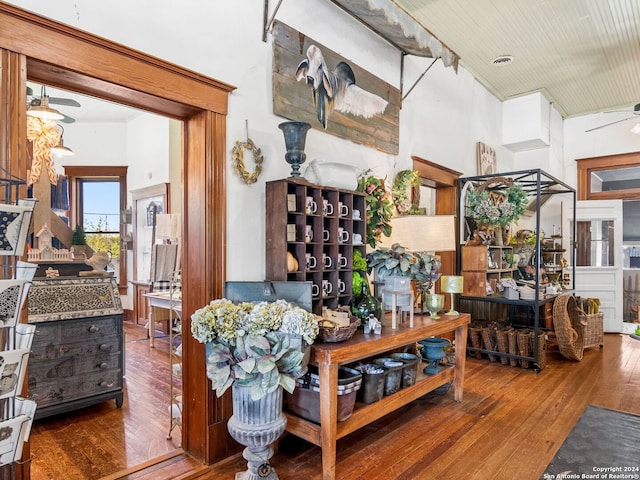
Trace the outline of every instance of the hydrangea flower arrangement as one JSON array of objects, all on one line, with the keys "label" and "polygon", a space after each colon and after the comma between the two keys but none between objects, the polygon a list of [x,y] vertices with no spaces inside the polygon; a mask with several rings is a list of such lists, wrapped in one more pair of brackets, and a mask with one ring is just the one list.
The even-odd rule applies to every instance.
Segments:
[{"label": "hydrangea flower arrangement", "polygon": [[211,380],[217,396],[221,396],[235,381],[239,385],[250,387],[252,398],[258,399],[273,391],[280,385],[289,392],[293,392],[296,378],[302,375],[306,369],[304,349],[296,345],[296,337],[300,336],[305,341],[307,346],[313,343],[319,331],[318,322],[313,314],[293,304],[282,300],[254,303],[244,302],[236,304],[227,299],[217,299],[194,313],[191,318],[191,331],[194,338],[200,342],[207,344],[207,375]]}]

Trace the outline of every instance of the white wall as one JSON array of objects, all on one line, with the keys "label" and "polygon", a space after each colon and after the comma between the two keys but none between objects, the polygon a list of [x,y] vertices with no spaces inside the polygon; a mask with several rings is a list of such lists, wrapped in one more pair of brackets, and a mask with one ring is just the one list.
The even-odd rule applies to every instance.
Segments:
[{"label": "white wall", "polygon": [[567,119],[564,122],[565,151],[564,156],[564,175],[568,183],[575,185],[577,174],[576,159],[640,151],[640,136],[629,131],[637,123],[637,119],[633,119],[590,132],[584,132],[587,130],[617,120],[624,118],[629,115],[618,113],[598,113]]},{"label": "white wall", "polygon": [[[55,2],[36,0],[16,0],[11,3],[156,56],[238,87],[230,96],[227,126],[228,212],[228,280],[259,280],[264,278],[264,254],[265,181],[287,177],[291,168],[284,160],[284,144],[282,133],[276,126],[285,120],[273,114],[271,87],[272,61],[271,37],[266,44],[262,42],[263,1],[259,0],[218,0],[211,2],[136,1],[120,0],[97,2],[90,0],[59,0]],[[416,155],[468,175],[476,175],[475,145],[479,140],[497,149],[498,171],[508,171],[514,168],[514,154],[501,146],[501,103],[490,94],[461,67],[457,73],[437,62],[405,100],[400,115],[400,138],[399,155],[393,156],[314,130],[308,132],[306,149],[307,159],[322,158],[376,170],[392,179],[395,171],[411,167],[411,155]],[[400,53],[333,4],[325,0],[283,1],[277,18],[396,87],[400,87]],[[265,155],[264,171],[257,184],[244,186],[233,173],[230,151],[236,140],[246,139],[245,120],[249,125],[249,135]],[[432,60],[406,57],[404,88],[409,88]]]}]

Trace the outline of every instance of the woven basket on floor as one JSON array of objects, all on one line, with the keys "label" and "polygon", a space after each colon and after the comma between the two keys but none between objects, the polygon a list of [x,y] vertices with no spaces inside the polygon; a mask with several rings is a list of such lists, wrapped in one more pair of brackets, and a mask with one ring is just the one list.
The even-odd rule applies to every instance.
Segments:
[{"label": "woven basket on floor", "polygon": [[[505,353],[510,353],[509,346],[509,333],[514,329],[508,326],[506,327],[501,327],[496,330],[497,346],[498,352]],[[501,356],[500,359],[501,363],[505,365],[509,363],[509,358]]]},{"label": "woven basket on floor", "polygon": [[[518,355],[517,340],[517,330],[513,329],[507,333],[508,339],[509,353],[513,355]],[[510,366],[517,367],[519,363],[517,358],[510,358],[509,360]]]},{"label": "woven basket on floor", "polygon": [[554,302],[553,309],[553,318],[554,328],[560,352],[565,358],[572,360],[579,361],[583,358],[584,348],[583,326],[580,321],[575,299],[572,295],[566,294],[557,297]]},{"label": "woven basket on floor", "polygon": [[[473,348],[482,349],[482,336],[481,338],[482,327],[477,326],[473,324],[469,326],[468,333],[468,344]],[[478,351],[471,351],[468,353],[478,359],[482,359],[482,352]]]},{"label": "woven basket on floor", "polygon": [[587,314],[579,310],[579,319],[582,326],[582,330],[584,341],[584,348],[595,347],[593,346],[603,347],[603,313],[593,314]]},{"label": "woven basket on floor", "polygon": [[[485,350],[493,351],[497,351],[496,338],[496,326],[492,324],[482,328],[482,338]],[[488,354],[489,360],[494,363],[497,359],[497,356],[492,354]]]}]

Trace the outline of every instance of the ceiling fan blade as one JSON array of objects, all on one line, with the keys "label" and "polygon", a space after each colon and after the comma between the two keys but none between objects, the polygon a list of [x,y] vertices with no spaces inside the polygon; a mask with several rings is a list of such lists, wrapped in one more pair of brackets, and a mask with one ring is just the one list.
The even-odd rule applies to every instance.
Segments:
[{"label": "ceiling fan blade", "polygon": [[75,123],[76,120],[73,118],[66,115],[62,114],[64,118],[60,120],[61,122],[69,124],[71,123]]},{"label": "ceiling fan blade", "polygon": [[49,103],[52,104],[62,105],[66,106],[81,107],[80,103],[75,100],[67,98],[53,97],[49,97]]},{"label": "ceiling fan blade", "polygon": [[612,122],[602,125],[586,130],[585,129],[585,133],[586,133],[603,128],[608,126],[626,121],[631,119],[636,118],[636,115],[632,115],[632,116],[622,119]]}]

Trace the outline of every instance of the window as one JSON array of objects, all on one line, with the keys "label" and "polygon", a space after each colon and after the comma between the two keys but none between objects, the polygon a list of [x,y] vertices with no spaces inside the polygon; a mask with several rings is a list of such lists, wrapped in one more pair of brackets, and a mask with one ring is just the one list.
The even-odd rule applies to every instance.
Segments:
[{"label": "window", "polygon": [[88,245],[95,251],[109,251],[112,256],[112,263],[120,290],[126,292],[127,284],[127,276],[126,251],[122,246],[121,238],[126,232],[121,230],[120,213],[126,209],[126,198],[127,190],[126,179],[127,167],[85,166],[66,166],[64,171],[69,180],[70,194],[70,224],[72,228],[76,225],[81,225],[85,231]]}]

